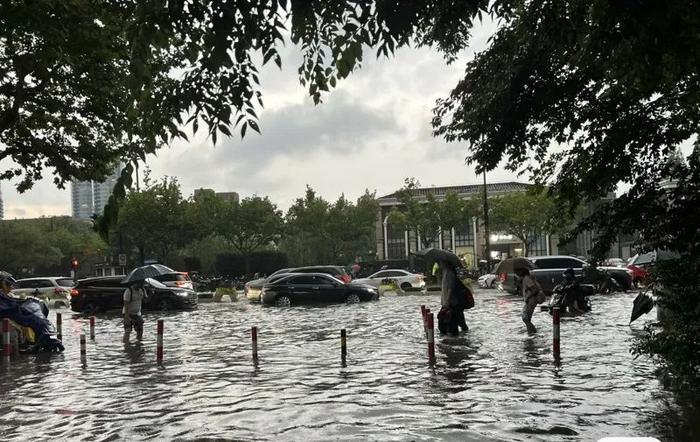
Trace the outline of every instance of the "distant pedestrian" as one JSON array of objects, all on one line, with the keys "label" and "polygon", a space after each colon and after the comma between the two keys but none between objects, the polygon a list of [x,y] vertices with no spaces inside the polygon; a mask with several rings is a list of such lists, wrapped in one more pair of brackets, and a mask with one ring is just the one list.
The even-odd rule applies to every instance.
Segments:
[{"label": "distant pedestrian", "polygon": [[458,334],[460,326],[464,332],[469,330],[464,317],[464,309],[466,304],[465,297],[465,289],[464,285],[458,278],[453,264],[448,262],[442,262],[440,266],[442,275],[441,284],[442,295],[441,300],[442,309],[439,316],[448,322],[444,326],[438,328],[445,328],[448,335],[455,336]]},{"label": "distant pedestrian", "polygon": [[352,278],[357,278],[361,270],[361,265],[357,262],[355,262],[351,267]]},{"label": "distant pedestrian", "polygon": [[544,302],[546,299],[543,289],[533,276],[530,273],[528,269],[523,268],[519,268],[514,270],[517,276],[519,276],[521,280],[521,289],[524,300],[524,304],[521,316],[527,328],[528,332],[533,333],[537,331],[531,320],[537,304]]},{"label": "distant pedestrian", "polygon": [[142,341],[144,322],[142,316],[142,305],[143,301],[146,296],[145,286],[143,281],[135,281],[124,291],[123,298],[124,335],[123,339],[125,343],[129,342],[132,327],[136,332],[138,341]]}]

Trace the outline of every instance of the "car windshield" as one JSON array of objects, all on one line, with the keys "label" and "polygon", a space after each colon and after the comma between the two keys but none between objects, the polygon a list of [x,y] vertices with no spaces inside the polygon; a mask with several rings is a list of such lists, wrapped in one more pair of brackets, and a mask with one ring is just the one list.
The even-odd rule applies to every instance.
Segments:
[{"label": "car windshield", "polygon": [[70,278],[63,278],[61,279],[57,279],[56,281],[59,286],[64,287],[71,287],[75,285],[73,280]]},{"label": "car windshield", "polygon": [[179,281],[188,281],[189,277],[185,274],[179,273],[167,273],[169,274],[164,274],[157,277],[157,281],[158,280],[162,282]]}]

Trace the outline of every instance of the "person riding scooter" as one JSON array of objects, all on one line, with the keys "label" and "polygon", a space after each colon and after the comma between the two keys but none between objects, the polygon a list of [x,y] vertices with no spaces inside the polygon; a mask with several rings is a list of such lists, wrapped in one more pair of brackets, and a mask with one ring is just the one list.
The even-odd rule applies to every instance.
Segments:
[{"label": "person riding scooter", "polygon": [[570,313],[583,313],[591,310],[590,305],[585,296],[584,290],[582,290],[579,279],[575,275],[573,268],[567,268],[563,274],[564,280],[562,283],[564,296],[561,302],[562,305],[567,307]]}]

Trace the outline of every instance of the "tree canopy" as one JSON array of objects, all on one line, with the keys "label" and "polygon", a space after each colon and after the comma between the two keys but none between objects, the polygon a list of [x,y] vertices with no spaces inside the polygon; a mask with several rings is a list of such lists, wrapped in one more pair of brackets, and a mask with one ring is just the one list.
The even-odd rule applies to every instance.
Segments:
[{"label": "tree canopy", "polygon": [[517,237],[524,244],[523,256],[527,256],[533,241],[541,235],[546,234],[552,234],[570,227],[566,212],[562,213],[550,196],[541,191],[514,192],[490,199],[490,219],[492,229],[502,231]]},{"label": "tree canopy", "polygon": [[472,15],[487,6],[486,0],[438,2],[282,0],[197,1],[86,0],[29,2],[13,0],[0,3],[0,159],[11,159],[18,165],[2,171],[1,178],[20,177],[19,190],[25,190],[42,177],[45,167],[55,170],[55,181],[59,186],[71,179],[99,179],[109,172],[106,164],[119,158],[125,161],[144,157],[176,137],[184,137],[188,127],[196,133],[202,121],[215,143],[218,134],[231,135],[236,128],[243,137],[248,129],[259,131],[257,112],[263,104],[258,68],[272,61],[281,67],[280,48],[290,41],[299,47],[304,58],[299,70],[300,80],[315,101],[361,65],[363,45],[376,48],[377,54],[386,56],[408,43],[437,45],[450,59],[467,43]]},{"label": "tree canopy", "polygon": [[462,200],[456,192],[448,191],[443,200],[438,200],[432,192],[428,192],[423,196],[418,195],[417,191],[421,184],[414,178],[405,178],[404,187],[396,192],[396,196],[401,205],[400,208],[393,208],[389,215],[389,222],[401,229],[413,231],[420,236],[423,249],[429,247],[439,237],[440,229],[447,231],[461,224],[469,223],[473,216],[479,216],[477,199]]}]

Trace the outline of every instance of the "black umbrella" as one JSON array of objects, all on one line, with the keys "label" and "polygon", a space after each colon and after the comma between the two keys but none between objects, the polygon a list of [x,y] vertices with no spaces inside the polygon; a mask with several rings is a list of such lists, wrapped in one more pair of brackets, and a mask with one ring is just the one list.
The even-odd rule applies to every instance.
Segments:
[{"label": "black umbrella", "polygon": [[446,262],[452,264],[456,268],[463,267],[463,264],[459,258],[453,253],[449,251],[443,249],[435,248],[428,248],[412,253],[415,255],[423,257],[431,263],[438,262]]},{"label": "black umbrella", "polygon": [[122,283],[129,283],[139,281],[143,281],[147,279],[170,273],[175,273],[175,271],[169,267],[159,264],[152,264],[144,266],[135,268],[120,282]]},{"label": "black umbrella", "polygon": [[530,270],[534,268],[534,266],[531,261],[525,258],[519,257],[514,258],[508,258],[504,260],[499,263],[496,269],[496,274],[505,273],[513,273],[517,269],[525,269]]},{"label": "black umbrella", "polygon": [[639,293],[639,295],[635,299],[633,303],[633,308],[630,321],[630,324],[642,315],[650,312],[654,306],[654,302],[652,298],[648,295],[643,293]]}]

